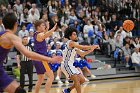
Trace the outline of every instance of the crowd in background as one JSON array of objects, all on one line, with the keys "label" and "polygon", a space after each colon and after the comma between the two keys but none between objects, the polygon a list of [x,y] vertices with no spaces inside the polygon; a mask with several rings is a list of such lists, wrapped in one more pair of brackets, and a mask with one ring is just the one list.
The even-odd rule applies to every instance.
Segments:
[{"label": "crowd in background", "polygon": [[[77,29],[78,33],[78,42],[82,44],[99,44],[101,49],[100,52],[107,55],[107,57],[111,57],[113,53],[114,58],[117,54],[117,59],[120,60],[120,56],[124,55],[124,59],[126,63],[126,67],[129,67],[131,65],[129,62],[132,54],[132,60],[131,58],[132,63],[136,63],[136,64],[140,65],[140,54],[139,52],[140,44],[140,1],[138,0],[20,0],[8,0],[7,3],[3,1],[3,3],[1,0],[0,7],[0,31],[4,31],[4,27],[2,23],[2,17],[8,12],[14,12],[18,19],[19,30],[17,32],[18,36],[21,38],[25,37],[23,36],[28,36],[29,44],[34,45],[34,43],[33,36],[35,32],[34,23],[37,20],[41,19],[50,24],[50,29],[57,23],[58,25],[57,30],[50,38],[46,39],[46,46],[48,46],[48,51],[46,51],[48,56],[60,55],[62,54],[58,52],[61,52],[64,48],[65,44],[63,42],[64,38],[64,32],[67,27],[74,27]],[[133,21],[135,25],[134,29],[132,31],[128,32],[125,31],[122,26],[124,20],[126,20],[129,19]],[[137,55],[137,60],[135,60],[135,56],[133,55]],[[115,50],[116,55],[114,53]],[[116,66],[116,64],[113,65]],[[49,52],[51,51],[52,53]]]}]

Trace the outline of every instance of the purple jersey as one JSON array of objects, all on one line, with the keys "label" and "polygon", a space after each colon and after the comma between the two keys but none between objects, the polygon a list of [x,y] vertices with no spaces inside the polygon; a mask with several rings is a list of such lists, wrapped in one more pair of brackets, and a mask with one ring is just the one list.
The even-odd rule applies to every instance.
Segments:
[{"label": "purple jersey", "polygon": [[35,39],[34,44],[34,48],[35,52],[39,53],[40,54],[45,55],[45,53],[47,50],[47,48],[45,38],[42,42],[38,42],[36,39],[38,32],[35,32],[34,37],[34,41]]},{"label": "purple jersey", "polygon": [[[0,93],[14,80],[10,78],[5,72],[3,68],[3,62],[7,56],[9,52],[10,49],[5,49],[2,47],[1,46],[0,44]],[[2,31],[4,32],[0,32],[0,39],[2,35],[6,33],[6,31]]]},{"label": "purple jersey", "polygon": [[[1,64],[0,62],[1,65],[3,61],[4,61],[8,54],[10,49],[4,49],[3,46],[2,48],[0,44],[0,60]],[[0,31],[0,38],[4,33],[5,35],[6,31],[2,31],[1,33]]]},{"label": "purple jersey", "polygon": [[[42,42],[38,42],[36,39],[38,32],[35,32],[34,37],[34,41],[35,39],[34,44],[34,48],[35,52],[36,52],[42,55],[46,55],[47,48],[46,43],[46,42],[44,39]],[[44,74],[46,71],[50,71],[50,68],[47,62],[43,61],[42,62],[38,61],[33,61],[33,63],[36,69],[37,74]]]}]

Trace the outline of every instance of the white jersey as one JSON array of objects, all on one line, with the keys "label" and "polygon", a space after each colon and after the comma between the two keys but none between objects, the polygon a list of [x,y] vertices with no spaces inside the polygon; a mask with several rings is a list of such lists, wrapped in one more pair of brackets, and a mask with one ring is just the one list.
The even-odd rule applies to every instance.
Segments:
[{"label": "white jersey", "polygon": [[73,66],[73,64],[75,59],[76,53],[76,48],[69,48],[69,44],[71,41],[72,40],[68,40],[66,44],[66,46],[64,50],[63,51],[63,59],[62,64],[66,64],[72,66]]},{"label": "white jersey", "polygon": [[63,60],[61,64],[61,69],[63,73],[64,73],[67,78],[69,78],[73,75],[77,74],[81,74],[80,73],[77,68],[76,69],[74,65],[73,67],[74,59],[75,61],[76,52],[76,48],[69,48],[69,44],[71,40],[68,40],[66,44],[66,46],[64,50],[63,51]]}]

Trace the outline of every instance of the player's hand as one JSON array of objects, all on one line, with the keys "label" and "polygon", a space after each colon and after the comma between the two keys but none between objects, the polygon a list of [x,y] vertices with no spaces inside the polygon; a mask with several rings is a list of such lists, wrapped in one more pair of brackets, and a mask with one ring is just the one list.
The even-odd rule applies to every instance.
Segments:
[{"label": "player's hand", "polygon": [[96,49],[100,49],[99,45],[92,45],[91,49],[93,50]]},{"label": "player's hand", "polygon": [[51,30],[51,31],[55,31],[57,27],[57,22],[55,25]]},{"label": "player's hand", "polygon": [[46,25],[46,29],[49,30],[50,26],[49,22],[47,20]]},{"label": "player's hand", "polygon": [[58,63],[62,62],[62,57],[60,56],[56,56],[51,59],[51,63]]}]

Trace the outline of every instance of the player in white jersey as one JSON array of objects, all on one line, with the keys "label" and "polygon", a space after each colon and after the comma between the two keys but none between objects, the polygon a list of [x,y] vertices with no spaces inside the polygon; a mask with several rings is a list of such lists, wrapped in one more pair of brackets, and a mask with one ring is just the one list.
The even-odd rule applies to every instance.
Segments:
[{"label": "player in white jersey", "polygon": [[[84,77],[73,64],[75,59],[76,54],[79,54],[80,56],[84,56],[90,53],[95,49],[99,47],[98,45],[87,46],[79,45],[77,42],[76,44],[77,40],[77,30],[74,28],[67,28],[65,32],[65,38],[67,39],[66,44],[65,50],[63,52],[63,60],[61,64],[61,69],[63,73],[67,76],[67,78],[71,79],[74,83],[73,84],[70,88],[66,89],[63,90],[63,93],[70,93],[71,90],[75,88],[76,88],[77,93],[81,93],[81,83],[82,85],[85,81],[85,78]],[[84,50],[84,52],[80,51],[83,50]]]}]

